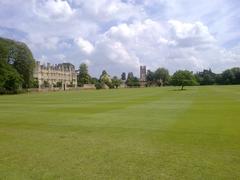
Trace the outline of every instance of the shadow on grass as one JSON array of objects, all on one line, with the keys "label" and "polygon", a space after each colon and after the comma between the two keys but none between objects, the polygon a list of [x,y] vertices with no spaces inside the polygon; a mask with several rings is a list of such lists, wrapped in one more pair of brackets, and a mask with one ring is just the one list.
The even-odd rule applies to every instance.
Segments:
[{"label": "shadow on grass", "polygon": [[188,89],[172,89],[168,91],[181,91],[179,92],[183,91],[186,91]]}]

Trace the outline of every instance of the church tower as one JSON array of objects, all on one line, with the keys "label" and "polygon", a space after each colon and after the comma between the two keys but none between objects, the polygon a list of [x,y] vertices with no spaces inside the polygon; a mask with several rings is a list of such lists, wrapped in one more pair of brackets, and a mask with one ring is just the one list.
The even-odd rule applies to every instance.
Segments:
[{"label": "church tower", "polygon": [[146,80],[146,66],[140,66],[140,80],[141,82],[145,82]]},{"label": "church tower", "polygon": [[146,70],[146,66],[140,66],[140,86],[142,87],[146,87],[146,72],[147,74]]}]

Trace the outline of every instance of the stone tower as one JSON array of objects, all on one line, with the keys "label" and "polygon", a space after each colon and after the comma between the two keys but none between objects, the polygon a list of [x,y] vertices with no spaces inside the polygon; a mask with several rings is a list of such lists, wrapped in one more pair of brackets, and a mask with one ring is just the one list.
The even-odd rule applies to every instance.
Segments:
[{"label": "stone tower", "polygon": [[141,82],[145,82],[146,80],[146,66],[140,66],[140,80]]}]

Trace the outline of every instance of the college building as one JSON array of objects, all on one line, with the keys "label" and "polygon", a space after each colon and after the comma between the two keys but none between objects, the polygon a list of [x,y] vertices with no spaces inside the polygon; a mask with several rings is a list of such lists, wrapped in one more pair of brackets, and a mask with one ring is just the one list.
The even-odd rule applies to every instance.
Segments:
[{"label": "college building", "polygon": [[45,88],[52,88],[50,89],[57,88],[61,88],[65,90],[66,89],[72,87],[77,87],[77,74],[75,68],[75,66],[70,63],[65,63],[52,65],[49,63],[46,64],[48,65],[42,64],[41,65],[39,61],[37,61],[35,65],[34,72],[34,77],[37,82],[40,89]]}]

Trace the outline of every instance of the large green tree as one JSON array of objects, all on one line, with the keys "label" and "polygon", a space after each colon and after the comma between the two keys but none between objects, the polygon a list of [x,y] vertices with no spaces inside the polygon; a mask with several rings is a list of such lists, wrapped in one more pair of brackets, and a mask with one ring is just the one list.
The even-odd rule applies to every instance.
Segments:
[{"label": "large green tree", "polygon": [[146,78],[147,84],[147,86],[151,86],[151,85],[155,84],[155,79],[154,72],[150,71],[152,70],[147,70]]},{"label": "large green tree", "polygon": [[132,87],[139,87],[140,85],[139,79],[138,78],[134,76],[132,72],[129,72],[128,74],[127,81],[126,82],[127,86]]},{"label": "large green tree", "polygon": [[114,76],[112,79],[112,84],[114,88],[118,88],[120,86],[122,81],[121,82],[121,78],[120,80],[117,76]]},{"label": "large green tree", "polygon": [[78,84],[79,86],[83,86],[85,84],[89,84],[91,80],[91,78],[88,72],[88,67],[85,63],[81,63],[83,64],[80,64],[79,69],[78,80]]},{"label": "large green tree", "polygon": [[126,79],[126,73],[124,71],[121,75],[121,80],[125,81]]},{"label": "large green tree", "polygon": [[103,70],[101,75],[100,78],[100,82],[106,85],[110,88],[112,88],[112,83],[111,76],[105,71],[107,70]]},{"label": "large green tree", "polygon": [[127,81],[133,78],[134,78],[133,72],[129,72],[127,76]]},{"label": "large green tree", "polygon": [[235,67],[230,70],[233,72],[234,76],[233,84],[240,84],[240,68],[239,67]]},{"label": "large green tree", "polygon": [[222,74],[220,76],[220,84],[240,84],[240,68],[236,67],[233,68],[229,69],[228,69],[222,72]]},{"label": "large green tree", "polygon": [[192,72],[185,70],[178,70],[180,71],[176,71],[171,78],[171,84],[175,86],[181,86],[181,90],[183,90],[184,86],[188,86],[197,85],[197,82],[195,77]]},{"label": "large green tree", "polygon": [[207,70],[204,70],[201,72],[196,73],[196,78],[200,85],[212,85],[216,83],[216,74],[211,71],[211,69]]},{"label": "large green tree", "polygon": [[163,68],[159,68],[155,71],[154,76],[154,78],[157,84],[163,86],[168,84],[169,82],[170,77],[169,72],[167,69]]},{"label": "large green tree", "polygon": [[3,62],[4,61],[0,61],[0,94],[9,93],[16,93],[18,89],[22,86],[23,79],[21,78],[19,74],[12,66],[8,64]]},{"label": "large green tree", "polygon": [[32,87],[33,81],[33,73],[35,62],[33,58],[32,54],[30,50],[27,46],[26,44],[7,39],[1,38],[0,39],[0,62],[1,66],[0,73],[1,71],[0,78],[1,79],[7,79],[9,80],[5,81],[5,87],[7,82],[8,86],[4,88],[3,81],[1,81],[1,88],[9,91],[13,90],[14,92],[16,88],[28,88]]},{"label": "large green tree", "polygon": [[14,61],[13,59],[13,65],[15,68],[19,73],[22,76],[23,80],[23,88],[29,88],[32,86],[33,82],[33,74],[35,63],[33,56],[30,50],[26,45],[22,43],[18,43],[16,52],[13,54],[16,54],[16,57]]}]

